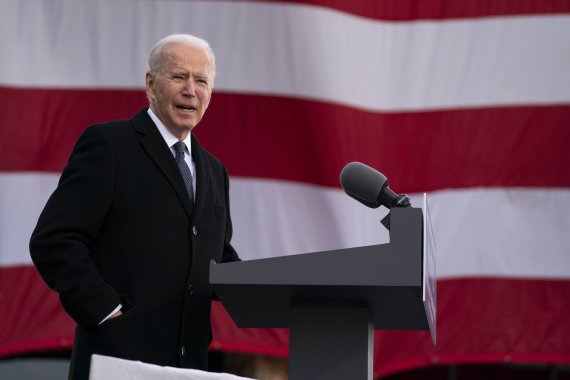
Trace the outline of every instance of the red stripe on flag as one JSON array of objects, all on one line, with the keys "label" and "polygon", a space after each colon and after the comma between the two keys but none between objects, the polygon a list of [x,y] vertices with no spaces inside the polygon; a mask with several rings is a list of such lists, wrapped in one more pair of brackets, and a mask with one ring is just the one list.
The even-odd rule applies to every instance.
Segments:
[{"label": "red stripe on flag", "polygon": [[329,186],[338,186],[338,176],[345,164],[351,161],[361,161],[382,171],[390,180],[395,189],[404,192],[417,192],[448,188],[457,188],[481,186],[505,187],[514,186],[549,187],[570,187],[570,172],[562,169],[568,165],[570,158],[566,145],[570,138],[570,106],[535,106],[396,113],[370,112],[323,102],[278,97],[225,95],[218,94],[203,124],[197,130],[200,141],[226,163],[231,175],[284,179]]},{"label": "red stripe on flag", "polygon": [[404,21],[428,19],[445,19],[472,18],[494,16],[511,16],[541,14],[564,13],[570,12],[570,1],[565,0],[537,1],[530,0],[524,1],[468,0],[457,1],[451,0],[385,0],[381,1],[359,0],[272,0],[264,2],[294,3],[298,4],[319,6],[333,9],[363,17],[388,21]]},{"label": "red stripe on flag", "polygon": [[[493,363],[503,362],[570,363],[570,331],[567,317],[570,313],[570,280],[480,279],[443,280],[438,282],[438,327],[437,346],[432,346],[428,332],[398,331],[376,331],[375,344],[375,375],[384,375],[398,371],[434,364],[486,362]],[[74,323],[63,311],[56,296],[42,281],[33,266],[0,268],[0,289],[11,289],[0,297],[0,357],[41,350],[55,350],[71,347]],[[288,329],[238,329],[220,303],[213,303],[213,321],[214,339],[211,348],[228,352],[236,352],[286,356],[288,349]]]},{"label": "red stripe on flag", "polygon": [[35,351],[68,349],[72,347],[74,332],[74,323],[70,317],[64,313],[56,293],[52,291],[44,284],[35,268],[31,266],[18,266],[14,267],[0,267],[0,288],[2,292],[0,299],[0,358]]},{"label": "red stripe on flag", "polygon": [[[570,138],[570,105],[562,105],[467,109],[396,113],[371,112],[324,102],[280,97],[215,93],[209,110],[196,131],[201,143],[224,162],[233,176],[271,178],[338,187],[338,176],[343,166],[350,161],[362,161],[385,173],[393,187],[403,192],[419,192],[446,188],[527,186],[532,187],[570,187],[570,172],[564,169],[570,161],[570,154],[566,146]],[[138,90],[73,90],[17,89],[0,87],[0,97],[6,99],[0,106],[0,113],[3,126],[0,130],[0,171],[61,171],[78,136],[85,127],[96,122],[129,117],[146,104],[143,92]]]}]

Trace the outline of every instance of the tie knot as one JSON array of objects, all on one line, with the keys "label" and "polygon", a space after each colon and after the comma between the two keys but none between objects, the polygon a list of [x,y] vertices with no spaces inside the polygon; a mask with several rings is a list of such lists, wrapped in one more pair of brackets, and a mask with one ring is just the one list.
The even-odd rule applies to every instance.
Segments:
[{"label": "tie knot", "polygon": [[178,154],[182,153],[183,155],[185,152],[185,146],[184,142],[180,141],[179,141],[173,145],[173,147],[176,153]]}]

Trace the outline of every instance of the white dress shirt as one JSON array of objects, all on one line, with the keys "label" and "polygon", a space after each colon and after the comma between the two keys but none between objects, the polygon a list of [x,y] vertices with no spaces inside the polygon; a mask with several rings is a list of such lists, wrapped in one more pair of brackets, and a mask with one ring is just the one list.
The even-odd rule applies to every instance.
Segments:
[{"label": "white dress shirt", "polygon": [[[162,136],[166,143],[169,147],[174,157],[176,156],[176,152],[172,146],[180,140],[172,134],[158,118],[152,111],[149,107],[147,112],[157,127]],[[187,137],[182,141],[186,146],[184,159],[190,169],[192,176],[192,184],[194,196],[194,201],[196,194],[196,169],[195,164],[192,158],[191,143],[191,134],[189,133]]]}]

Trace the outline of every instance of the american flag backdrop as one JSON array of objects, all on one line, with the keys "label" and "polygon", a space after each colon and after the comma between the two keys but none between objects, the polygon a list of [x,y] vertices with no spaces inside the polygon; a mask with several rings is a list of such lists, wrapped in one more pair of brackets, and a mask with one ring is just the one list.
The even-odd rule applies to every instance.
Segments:
[{"label": "american flag backdrop", "polygon": [[[210,108],[195,132],[202,145],[224,161],[230,174],[234,245],[244,260],[388,242],[388,236],[379,222],[388,210],[368,209],[343,193],[338,182],[339,171],[349,161],[361,161],[385,173],[393,190],[409,194],[419,207],[423,191],[428,193],[437,249],[438,301],[438,345],[433,347],[428,332],[376,332],[374,374],[382,375],[430,364],[512,362],[570,363],[570,1],[444,0],[258,1],[106,0],[3,0],[0,15],[0,357],[71,347],[74,324],[32,266],[28,248],[30,234],[81,131],[94,122],[129,118],[146,104],[144,85],[147,52],[156,41],[170,33],[191,33],[209,40],[217,56],[218,74]],[[219,303],[213,305],[214,350],[286,356],[289,332],[277,329],[238,329]]]}]

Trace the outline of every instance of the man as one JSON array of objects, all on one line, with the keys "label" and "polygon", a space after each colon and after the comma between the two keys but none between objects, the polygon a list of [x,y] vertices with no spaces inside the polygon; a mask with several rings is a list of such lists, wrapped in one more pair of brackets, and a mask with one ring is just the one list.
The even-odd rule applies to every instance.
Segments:
[{"label": "man", "polygon": [[78,323],[69,376],[74,379],[87,379],[91,354],[96,353],[163,365],[201,369],[207,369],[207,348],[211,339],[210,320],[211,291],[208,285],[208,272],[210,259],[222,262],[240,260],[230,244],[232,233],[229,203],[229,184],[227,172],[220,162],[200,146],[191,132],[204,115],[211,97],[215,72],[215,58],[207,42],[191,35],[172,35],[158,42],[151,50],[146,77],[146,91],[151,108],[142,110],[129,120],[111,122],[90,127],[80,137],[63,172],[58,186],[42,212],[30,243],[31,256],[42,277],[59,295],[64,309]]}]

